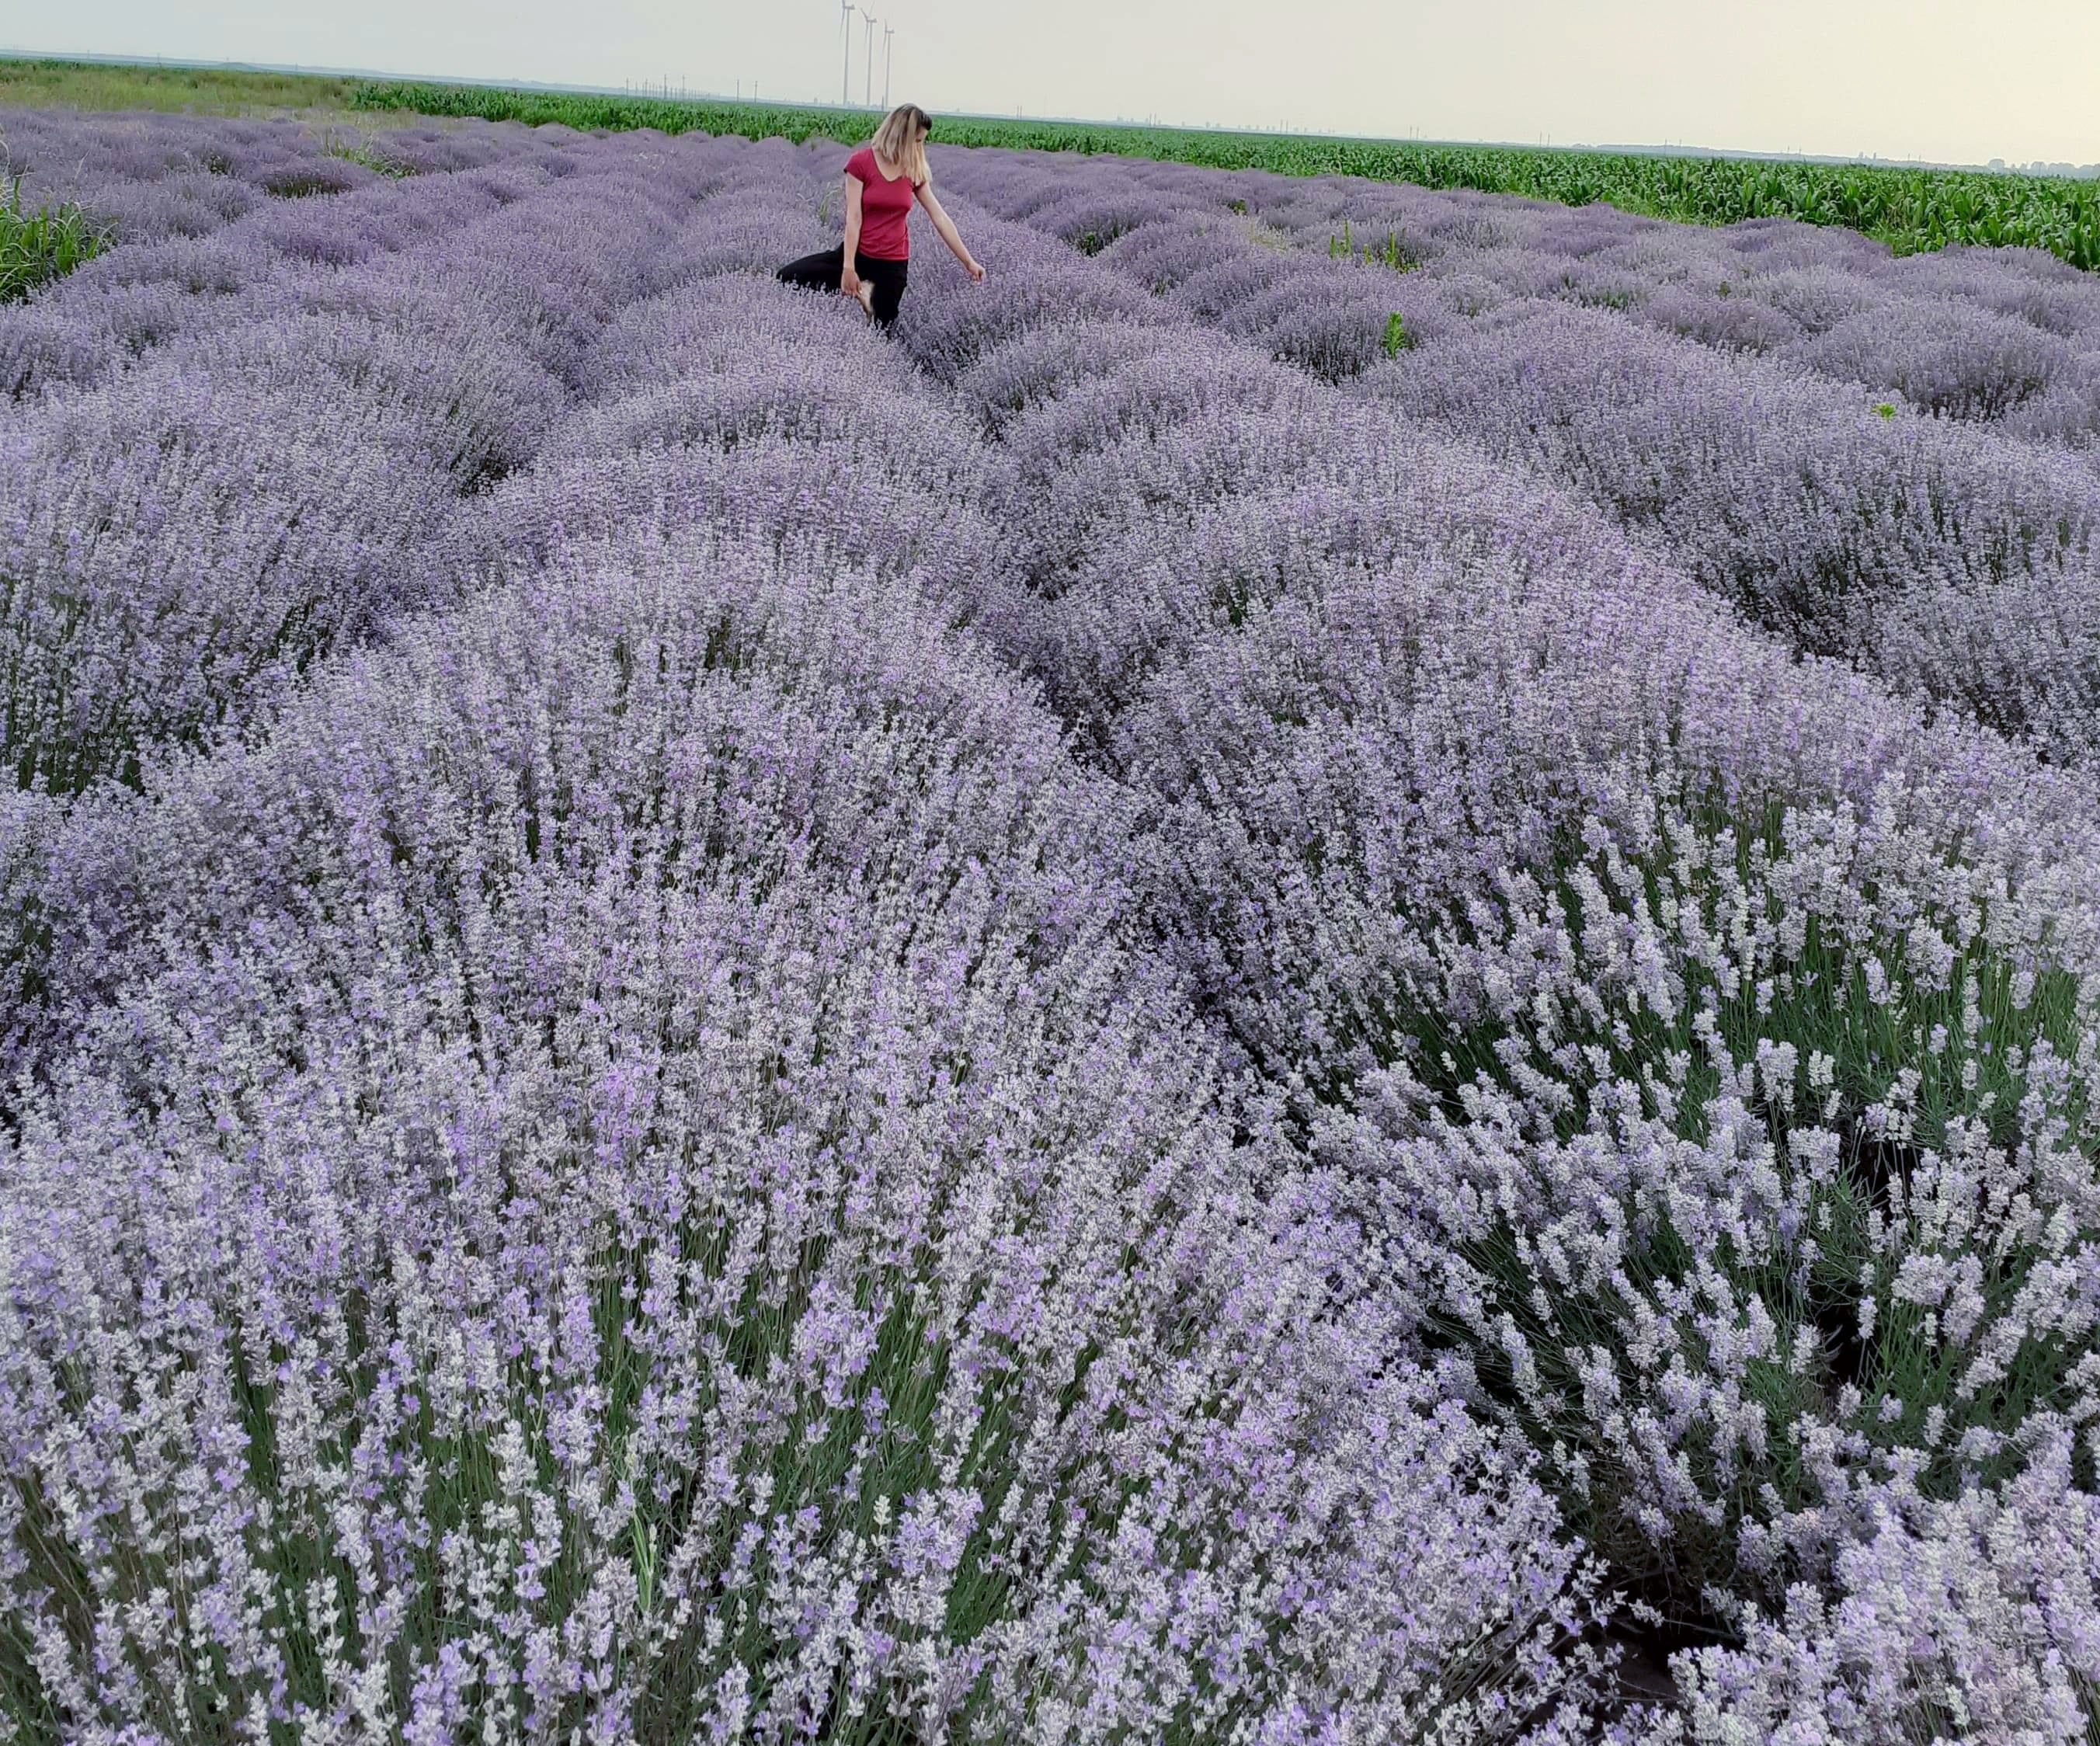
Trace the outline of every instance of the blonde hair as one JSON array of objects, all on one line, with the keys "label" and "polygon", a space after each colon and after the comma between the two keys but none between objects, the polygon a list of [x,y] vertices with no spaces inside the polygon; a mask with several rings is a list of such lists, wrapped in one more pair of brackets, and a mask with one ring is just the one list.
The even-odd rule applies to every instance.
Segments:
[{"label": "blonde hair", "polygon": [[933,126],[930,117],[916,105],[905,104],[891,111],[877,129],[870,143],[877,157],[903,170],[914,186],[923,186],[931,179],[922,137]]}]

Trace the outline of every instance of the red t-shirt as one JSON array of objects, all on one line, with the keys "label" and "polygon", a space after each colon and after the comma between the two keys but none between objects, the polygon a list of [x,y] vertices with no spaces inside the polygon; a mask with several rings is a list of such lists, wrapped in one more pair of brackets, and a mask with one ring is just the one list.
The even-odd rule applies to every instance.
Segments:
[{"label": "red t-shirt", "polygon": [[854,153],[846,164],[846,173],[863,183],[862,229],[858,252],[876,259],[902,261],[909,258],[908,218],[915,196],[915,188],[907,174],[891,179],[882,175],[871,148],[864,147]]}]

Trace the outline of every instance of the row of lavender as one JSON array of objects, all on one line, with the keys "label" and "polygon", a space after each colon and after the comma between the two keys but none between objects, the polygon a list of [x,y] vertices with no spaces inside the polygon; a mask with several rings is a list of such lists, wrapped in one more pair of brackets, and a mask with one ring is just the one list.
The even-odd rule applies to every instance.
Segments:
[{"label": "row of lavender", "polygon": [[[102,381],[172,337],[218,324],[221,298],[243,293],[297,299],[276,283],[303,262],[311,276],[447,240],[458,228],[580,173],[586,188],[602,174],[607,148],[563,130],[485,126],[377,135],[348,157],[294,123],[210,122],[184,117],[86,117],[26,112],[0,130],[0,166],[24,178],[24,199],[79,203],[124,246],[117,254],[81,271],[56,294],[11,316],[0,342],[0,387],[17,399],[56,384]],[[401,180],[438,170],[475,172]]]},{"label": "row of lavender", "polygon": [[[1801,227],[1694,233],[1604,213],[1551,211],[1503,203],[1468,230],[1427,209],[1471,209],[1478,199],[1391,192],[1445,251],[1417,274],[1291,249],[1282,230],[1264,235],[1229,208],[1258,209],[1264,184],[1220,174],[1092,162],[1078,170],[990,152],[949,160],[959,186],[997,211],[1068,240],[1116,236],[1103,262],[1211,325],[1540,472],[1662,544],[1671,562],[1809,652],[1854,660],[1909,695],[1959,709],[2069,763],[2091,757],[2100,726],[2100,478],[2085,454],[2050,435],[2014,436],[2010,417],[1974,423],[1901,411],[1796,364],[1711,350],[1630,315],[1544,295],[1552,276],[1584,259],[1644,260],[1657,297],[1696,262],[1815,262],[1769,273],[1772,283],[1837,271],[1829,262],[1867,245]],[[2065,268],[1965,258],[1904,268],[1908,300],[1862,299],[1858,328],[1923,368],[1964,359],[1988,371],[1996,352],[1983,340],[1926,343],[1920,323],[1966,321],[1982,298],[2016,306],[2020,284],[2035,292],[2027,333],[2076,351],[2083,370],[2100,352],[2100,292]],[[1529,258],[1538,280],[1526,295],[1480,299],[1463,290],[1465,263],[1476,258],[1503,275]],[[1614,229],[1628,234],[1615,250],[1596,246]]]},{"label": "row of lavender", "polygon": [[[1622,311],[1636,322],[1729,353],[1760,354],[1882,395],[1919,412],[1995,424],[2009,432],[2090,448],[2100,435],[2100,282],[2037,250],[1961,249],[1899,258],[1853,233],[1771,220],[1713,230],[1667,225],[1595,207],[1576,211],[1543,205],[1492,214],[1428,205],[1424,196],[1364,204],[1361,188],[1284,190],[1261,208],[1268,222],[1312,246],[1335,225],[1389,236],[1397,265],[1419,259],[1421,293],[1454,314],[1478,314],[1506,303],[1541,298]],[[1402,252],[1401,239],[1427,231],[1423,242]]]},{"label": "row of lavender", "polygon": [[[1636,322],[1726,352],[1760,354],[1884,394],[1921,411],[1998,423],[2021,433],[2089,443],[2100,433],[2100,281],[2036,250],[1960,249],[1900,258],[1853,232],[1771,219],[1713,230],[1665,223],[1598,206],[1576,209],[1485,195],[1327,178],[1304,179],[1115,161],[1075,178],[1060,163],[1037,159],[1005,208],[1092,253],[1128,230],[1190,205],[1240,216],[1249,238],[1410,278],[1395,305],[1425,334],[1448,331],[1452,323],[1541,300],[1621,311]],[[1007,155],[1008,181],[1028,159]]]},{"label": "row of lavender", "polygon": [[568,129],[485,125],[393,130],[368,137],[353,130],[319,132],[293,121],[213,120],[174,114],[101,115],[28,110],[11,112],[0,128],[0,165],[30,205],[79,205],[127,245],[208,236],[239,218],[279,209],[267,227],[289,240],[302,236],[306,218],[284,209],[285,203],[371,187],[385,178],[500,165],[559,166],[585,137]]},{"label": "row of lavender", "polygon": [[1475,315],[1522,300],[1544,299],[1621,311],[1635,322],[1728,353],[1759,354],[1882,395],[1919,412],[1996,424],[2005,431],[2090,448],[2100,434],[2100,282],[2037,250],[1961,249],[1899,258],[1853,233],[1771,220],[1710,230],[1664,224],[1597,208],[1518,207],[1492,213],[1408,190],[1383,200],[1358,187],[1280,189],[1258,206],[1266,223],[1316,249],[1336,229],[1368,232],[1365,253],[1375,260],[1383,236],[1396,266],[1423,276],[1410,293],[1429,299],[1423,311]]},{"label": "row of lavender", "polygon": [[[1293,355],[1333,306],[1246,287],[1221,306],[1148,289],[1144,225],[1090,263],[1039,232],[973,218],[994,287],[916,294],[904,342],[980,417],[995,449],[986,484],[1018,595],[986,602],[978,628],[1025,668],[1140,809],[1147,917],[1280,1140],[1351,1197],[1371,1268],[1415,1350],[1462,1356],[1468,1404],[1533,1448],[1574,1524],[1642,1602],[1735,1642],[1678,1659],[1683,1727],[1701,1737],[1887,1738],[1968,1729],[2081,1739],[2100,1686],[2100,1447],[2094,1009],[2100,836],[2090,792],[1985,731],[1921,715],[1837,662],[1797,659],[1578,503],[1268,355]],[[952,184],[995,193],[1007,170],[950,158]]]},{"label": "row of lavender", "polygon": [[[24,712],[19,759],[80,789],[25,787],[11,866],[42,922],[12,941],[20,1062],[0,1180],[1,1695],[25,1739],[864,1738],[1370,1739],[1572,1728],[1590,1691],[1593,1578],[1542,1488],[1421,1358],[1342,1184],[1266,1134],[1237,1134],[1214,1054],[1143,918],[1147,856],[1127,791],[1074,762],[1057,721],[964,623],[1005,611],[981,432],[902,357],[832,307],[747,274],[817,240],[809,161],[781,148],[610,144],[565,181],[485,212],[486,182],[347,192],[325,208],[353,236],[458,198],[458,224],[337,269],[267,261],[134,364],[19,403],[22,519],[84,540],[21,534],[15,595],[59,697],[100,700],[126,671],[129,715]],[[322,456],[378,428],[392,514],[325,474],[281,475],[280,395],[323,425]],[[282,549],[283,532],[335,517],[342,551],[389,553],[367,573]],[[108,475],[133,494],[82,514],[66,502]],[[1030,310],[979,306],[1024,346]]]}]

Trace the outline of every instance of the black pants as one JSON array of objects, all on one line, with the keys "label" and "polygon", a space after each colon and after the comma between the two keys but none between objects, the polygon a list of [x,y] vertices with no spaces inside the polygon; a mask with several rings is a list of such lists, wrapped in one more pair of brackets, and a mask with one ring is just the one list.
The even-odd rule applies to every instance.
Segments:
[{"label": "black pants", "polygon": [[[876,321],[886,327],[896,320],[907,284],[907,262],[880,259],[857,253],[854,268],[860,278],[871,287],[872,312]],[[836,247],[791,262],[778,270],[778,277],[783,283],[837,293],[843,276],[844,248]]]}]

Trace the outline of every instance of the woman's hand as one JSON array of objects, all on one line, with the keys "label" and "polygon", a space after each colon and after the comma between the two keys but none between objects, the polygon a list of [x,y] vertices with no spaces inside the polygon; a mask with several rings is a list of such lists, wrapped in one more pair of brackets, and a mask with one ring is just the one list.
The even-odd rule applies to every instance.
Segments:
[{"label": "woman's hand", "polygon": [[964,244],[952,221],[940,204],[929,181],[916,190],[918,201],[933,223],[938,233],[973,282],[982,283],[986,271]]},{"label": "woman's hand", "polygon": [[843,295],[857,300],[861,297],[862,283],[853,262],[849,258],[844,266],[840,288]]}]

